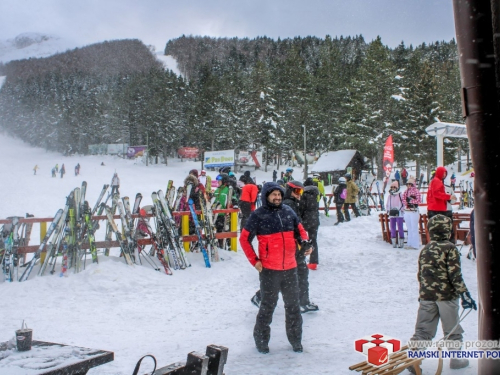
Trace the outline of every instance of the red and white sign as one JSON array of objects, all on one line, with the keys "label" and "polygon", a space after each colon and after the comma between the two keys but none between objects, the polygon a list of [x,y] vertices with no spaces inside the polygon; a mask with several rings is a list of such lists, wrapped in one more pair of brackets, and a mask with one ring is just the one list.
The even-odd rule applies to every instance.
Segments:
[{"label": "red and white sign", "polygon": [[184,158],[191,159],[195,159],[199,158],[199,149],[195,147],[182,147],[177,150],[179,157]]}]

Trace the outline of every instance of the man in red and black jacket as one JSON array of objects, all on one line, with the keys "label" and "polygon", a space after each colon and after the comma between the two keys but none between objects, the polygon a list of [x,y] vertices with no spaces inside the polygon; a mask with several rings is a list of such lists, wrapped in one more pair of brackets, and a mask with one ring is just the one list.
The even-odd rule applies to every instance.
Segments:
[{"label": "man in red and black jacket", "polygon": [[[444,181],[447,176],[447,171],[445,167],[441,166],[436,169],[434,176],[430,181],[427,196],[427,215],[428,219],[439,214],[449,217],[453,221],[453,212],[448,210],[447,205],[449,200],[452,204],[458,198],[453,194],[447,194],[445,188]],[[452,225],[452,231],[450,241],[454,243],[455,241],[454,229]]]},{"label": "man in red and black jacket", "polygon": [[[261,296],[261,302],[254,329],[254,338],[256,346],[260,353],[269,353],[270,327],[273,313],[278,300],[279,293],[281,291],[285,307],[287,337],[295,352],[302,352],[302,319],[300,311],[297,273],[296,250],[296,243],[302,244],[301,251],[310,251],[310,245],[307,234],[298,217],[290,207],[282,204],[284,189],[275,182],[265,183],[262,189],[262,206],[253,212],[246,223],[240,237],[240,243],[249,261],[259,272]],[[258,253],[257,255],[251,243],[256,235],[258,240]]]}]

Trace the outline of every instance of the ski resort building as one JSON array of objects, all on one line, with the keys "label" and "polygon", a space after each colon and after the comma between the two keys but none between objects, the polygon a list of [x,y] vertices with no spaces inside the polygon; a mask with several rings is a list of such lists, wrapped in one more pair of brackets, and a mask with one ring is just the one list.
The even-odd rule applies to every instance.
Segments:
[{"label": "ski resort building", "polygon": [[349,168],[356,179],[359,176],[365,165],[364,158],[357,150],[339,150],[337,151],[329,151],[321,155],[315,164],[311,168],[311,172],[319,174],[324,182],[325,185],[336,184],[338,183],[338,178],[345,175]]}]

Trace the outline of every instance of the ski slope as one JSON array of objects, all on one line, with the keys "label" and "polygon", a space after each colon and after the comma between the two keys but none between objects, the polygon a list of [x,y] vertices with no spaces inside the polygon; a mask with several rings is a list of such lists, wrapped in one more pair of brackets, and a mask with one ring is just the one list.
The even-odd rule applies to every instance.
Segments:
[{"label": "ski slope", "polygon": [[[353,374],[347,367],[366,359],[354,350],[354,340],[377,332],[407,341],[413,333],[418,305],[417,263],[418,251],[394,249],[382,240],[378,215],[357,218],[348,223],[334,226],[335,217],[326,218],[322,213],[318,240],[320,261],[319,270],[310,272],[310,299],[319,305],[320,311],[303,315],[303,354],[294,353],[286,340],[283,303],[280,299],[273,320],[269,355],[258,354],[254,346],[252,332],[257,310],[249,301],[258,287],[258,273],[250,266],[242,251],[223,253],[224,260],[205,269],[201,253],[189,254],[192,267],[169,276],[155,271],[147,265],[130,267],[114,253],[109,257],[99,256],[99,264],[88,264],[85,271],[75,275],[71,269],[67,278],[47,274],[39,278],[35,268],[29,280],[22,283],[0,283],[0,293],[3,302],[1,310],[0,341],[11,340],[24,319],[33,330],[35,339],[114,351],[115,361],[90,370],[88,374],[131,374],[138,358],[147,353],[155,355],[160,366],[183,360],[190,351],[204,351],[207,344],[225,345],[230,349],[225,374]],[[38,217],[50,217],[64,205],[66,196],[84,180],[88,182],[87,199],[93,205],[103,185],[109,184],[115,170],[121,179],[120,194],[132,197],[140,191],[144,196],[143,205],[151,203],[151,191],[165,188],[170,178],[178,187],[191,168],[200,168],[200,163],[171,160],[168,165],[145,165],[140,161],[131,161],[109,156],[66,156],[30,147],[20,141],[0,134],[1,161],[0,218],[31,213]],[[464,256],[462,260],[464,279],[473,297],[477,299],[476,266]],[[477,339],[477,313],[473,311],[464,322],[465,340]],[[477,374],[477,362],[472,360],[469,368],[451,371],[446,362],[443,374]],[[56,163],[65,165],[67,174],[62,178],[51,178],[51,169]],[[437,360],[428,359],[423,362],[423,373],[435,373]],[[259,183],[272,178],[271,168],[268,173],[257,171],[256,176]],[[73,168],[79,162],[81,166],[80,176],[74,177]],[[142,374],[152,369],[149,363],[143,363]],[[40,168],[35,176],[32,171],[36,163]],[[36,241],[37,235],[34,230],[32,238]],[[443,337],[440,330],[436,338]],[[216,172],[209,172],[214,179]]]}]

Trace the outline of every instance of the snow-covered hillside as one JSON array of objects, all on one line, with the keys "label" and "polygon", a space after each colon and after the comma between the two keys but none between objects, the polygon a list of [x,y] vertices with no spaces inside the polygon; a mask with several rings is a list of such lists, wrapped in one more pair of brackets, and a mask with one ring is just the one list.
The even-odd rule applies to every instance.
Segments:
[{"label": "snow-covered hillside", "polygon": [[[310,272],[310,292],[312,300],[319,305],[320,311],[303,315],[303,354],[294,353],[286,339],[283,302],[279,302],[273,320],[269,355],[258,354],[254,346],[252,332],[257,310],[249,301],[258,287],[258,273],[250,266],[242,251],[223,253],[225,260],[215,264],[209,269],[204,267],[201,254],[188,254],[193,266],[170,276],[155,271],[149,266],[128,266],[117,256],[104,257],[99,253],[99,264],[87,264],[86,270],[78,274],[70,272],[67,278],[60,278],[57,274],[37,277],[36,268],[27,282],[0,283],[0,293],[3,303],[1,310],[0,342],[10,340],[24,319],[33,330],[35,339],[109,350],[115,353],[114,361],[91,370],[89,374],[131,374],[137,360],[146,353],[154,354],[162,366],[184,359],[189,351],[204,351],[207,344],[217,344],[230,347],[225,374],[270,374],[352,374],[347,367],[366,359],[354,350],[354,340],[375,333],[385,334],[406,341],[413,333],[418,305],[417,263],[418,251],[396,249],[382,241],[377,215],[357,218],[348,223],[334,226],[335,218],[322,215],[319,236],[319,270]],[[121,178],[120,193],[132,197],[140,191],[144,197],[143,204],[150,204],[150,192],[164,188],[170,178],[178,187],[191,168],[200,168],[200,163],[173,160],[167,165],[145,166],[142,162],[125,160],[110,156],[65,156],[30,147],[22,142],[0,134],[0,177],[1,217],[31,213],[38,217],[53,216],[64,204],[66,195],[85,180],[88,184],[87,198],[92,205],[104,184],[109,184],[115,170]],[[464,277],[473,297],[477,298],[476,266],[464,256],[462,260]],[[466,340],[477,339],[477,312],[472,312],[463,324]],[[446,364],[442,374],[477,374],[477,362],[471,359],[471,367],[461,370],[450,370]],[[51,178],[51,169],[56,164],[65,165],[67,174],[62,178]],[[435,373],[437,360],[426,359],[423,364],[424,373]],[[259,183],[271,179],[272,169],[267,173],[259,171],[255,174]],[[81,166],[81,176],[74,176],[73,169],[78,162]],[[152,369],[145,362],[142,373]],[[32,172],[35,165],[39,167],[36,175]]]},{"label": "snow-covered hillside", "polygon": [[11,39],[0,41],[0,62],[6,63],[13,60],[18,60],[30,58],[38,58],[47,57],[55,54],[64,52],[69,49],[80,47],[82,47],[73,41],[58,37],[58,36],[35,33],[23,33]]}]

